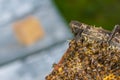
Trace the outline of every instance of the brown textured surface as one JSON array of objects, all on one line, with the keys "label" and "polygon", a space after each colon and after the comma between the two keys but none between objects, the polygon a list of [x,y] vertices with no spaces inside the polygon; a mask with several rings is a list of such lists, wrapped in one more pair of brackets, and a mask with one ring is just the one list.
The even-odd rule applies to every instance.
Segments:
[{"label": "brown textured surface", "polygon": [[46,80],[120,80],[120,57],[119,42],[120,37],[118,33],[115,35],[110,44],[108,43],[107,42],[110,36],[110,32],[105,30],[101,28],[98,28],[84,24],[81,25],[84,30],[84,31],[79,39],[74,38],[74,39],[70,41],[68,50],[66,52],[63,56],[59,63],[55,66],[54,67],[53,71],[46,77]]}]

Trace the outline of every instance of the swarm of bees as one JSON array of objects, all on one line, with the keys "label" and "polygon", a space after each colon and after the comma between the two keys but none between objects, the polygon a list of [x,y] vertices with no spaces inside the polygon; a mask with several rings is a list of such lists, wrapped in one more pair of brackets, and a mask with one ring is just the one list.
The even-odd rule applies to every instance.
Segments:
[{"label": "swarm of bees", "polygon": [[118,25],[116,25],[112,32],[105,30],[100,27],[97,27],[84,24],[77,21],[72,21],[70,24],[72,31],[75,37],[70,41],[68,50],[67,51],[63,56],[59,63],[55,65],[53,70],[46,78],[46,80],[120,80],[120,43],[120,26]]}]

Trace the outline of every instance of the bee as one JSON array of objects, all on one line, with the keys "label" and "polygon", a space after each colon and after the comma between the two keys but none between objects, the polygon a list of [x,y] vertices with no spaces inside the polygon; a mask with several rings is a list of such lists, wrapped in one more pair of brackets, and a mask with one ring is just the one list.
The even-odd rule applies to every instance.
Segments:
[{"label": "bee", "polygon": [[120,33],[120,25],[115,25],[115,26],[108,40],[108,43],[110,43],[112,39],[115,35],[116,33]]}]

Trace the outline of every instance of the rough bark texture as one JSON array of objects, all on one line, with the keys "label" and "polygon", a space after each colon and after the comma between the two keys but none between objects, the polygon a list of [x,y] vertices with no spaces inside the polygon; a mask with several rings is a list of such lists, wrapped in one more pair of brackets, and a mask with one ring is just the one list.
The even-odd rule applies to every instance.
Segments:
[{"label": "rough bark texture", "polygon": [[96,27],[88,25],[82,23],[80,26],[81,28],[79,29],[83,29],[83,32],[81,34],[77,35],[78,32],[79,34],[79,31],[76,33],[75,38],[70,41],[68,50],[66,52],[61,59],[57,65],[55,65],[53,70],[46,78],[46,80],[120,80],[120,49],[119,51],[120,43],[120,38],[119,33],[116,33],[110,42],[108,42],[109,39],[112,33],[109,31],[105,30],[101,28]]}]

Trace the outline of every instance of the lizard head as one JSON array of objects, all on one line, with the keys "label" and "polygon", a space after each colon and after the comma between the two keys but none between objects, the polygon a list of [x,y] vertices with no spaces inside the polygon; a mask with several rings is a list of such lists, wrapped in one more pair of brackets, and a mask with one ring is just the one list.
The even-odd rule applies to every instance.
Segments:
[{"label": "lizard head", "polygon": [[78,30],[82,29],[82,23],[81,23],[77,21],[71,21],[70,24],[70,26],[74,35],[75,35],[80,31]]}]

